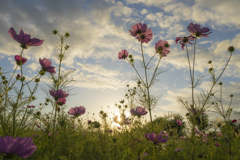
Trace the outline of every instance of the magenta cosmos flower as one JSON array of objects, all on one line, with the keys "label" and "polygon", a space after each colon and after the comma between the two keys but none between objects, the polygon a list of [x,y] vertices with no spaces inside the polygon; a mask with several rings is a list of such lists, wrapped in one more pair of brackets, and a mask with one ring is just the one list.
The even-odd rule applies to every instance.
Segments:
[{"label": "magenta cosmos flower", "polygon": [[134,37],[135,37],[140,34],[145,33],[147,30],[147,25],[145,24],[142,25],[142,23],[138,23],[134,25],[130,28],[133,30],[129,30],[130,34]]},{"label": "magenta cosmos flower", "polygon": [[49,59],[44,58],[44,59],[39,58],[39,62],[42,67],[42,70],[45,71],[55,74],[53,73],[56,73],[55,69],[56,68],[52,66],[51,67],[52,63]]},{"label": "magenta cosmos flower", "polygon": [[143,42],[147,43],[152,39],[153,35],[153,33],[151,29],[148,29],[146,32],[139,35],[137,35],[136,39],[137,37],[138,41],[140,41],[141,43],[145,43]]},{"label": "magenta cosmos flower", "polygon": [[176,148],[175,151],[176,152],[183,150],[182,148]]},{"label": "magenta cosmos flower", "polygon": [[68,113],[69,114],[74,115],[72,116],[77,117],[85,113],[85,108],[82,106],[78,106],[80,107],[71,108]]},{"label": "magenta cosmos flower", "polygon": [[65,98],[62,98],[58,99],[56,103],[60,106],[64,105],[66,103],[66,99]]},{"label": "magenta cosmos flower", "polygon": [[136,110],[132,108],[130,111],[130,112],[133,116],[137,116],[146,115],[148,112],[144,110],[146,109],[140,106],[139,105],[136,109]]},{"label": "magenta cosmos flower", "polygon": [[188,27],[187,28],[189,32],[190,32],[192,36],[199,37],[203,37],[201,36],[205,37],[209,37],[208,33],[209,34],[212,33],[208,27],[205,27],[201,28],[201,25],[197,24],[190,23]]},{"label": "magenta cosmos flower", "polygon": [[124,59],[124,61],[127,57],[129,53],[125,50],[122,50],[122,51],[118,53],[118,58],[120,59]]},{"label": "magenta cosmos flower", "polygon": [[194,44],[188,41],[192,41],[196,38],[195,37],[190,35],[191,36],[185,37],[187,36],[181,37],[177,37],[175,41],[176,45],[177,44],[179,40],[181,42],[179,42],[181,45],[183,51],[185,44],[186,46],[186,43],[190,44]]},{"label": "magenta cosmos flower", "polygon": [[10,28],[8,32],[9,34],[13,39],[21,44],[20,46],[25,49],[26,49],[30,46],[38,46],[42,45],[42,44],[44,40],[40,40],[35,38],[31,39],[31,36],[27,34],[22,31],[22,27],[20,30],[19,36],[18,34],[17,36],[16,32],[13,27],[11,28]]},{"label": "magenta cosmos flower", "polygon": [[55,99],[56,100],[61,99],[59,98],[64,98],[68,97],[68,94],[65,94],[67,93],[61,90],[56,90],[58,91],[52,90],[48,92],[50,92],[50,93]]},{"label": "magenta cosmos flower", "polygon": [[234,123],[238,121],[235,119],[231,121],[233,122],[231,123]]},{"label": "magenta cosmos flower", "polygon": [[182,123],[178,118],[176,121],[177,125],[182,125]]},{"label": "magenta cosmos flower", "polygon": [[24,65],[27,61],[27,59],[26,58],[21,56],[22,55],[15,55],[15,60],[17,64],[17,65],[21,65],[21,62],[20,57],[22,60],[22,65]]},{"label": "magenta cosmos flower", "polygon": [[155,144],[159,143],[163,143],[167,142],[168,138],[164,139],[162,138],[162,134],[159,134],[157,137],[155,133],[151,133],[153,134],[149,134],[147,135],[150,141],[151,141]]},{"label": "magenta cosmos flower", "polygon": [[16,154],[18,156],[24,158],[26,158],[30,156],[34,153],[37,148],[35,144],[33,144],[33,139],[32,141],[31,137],[26,137],[22,138],[18,137],[14,138],[10,136],[5,136],[3,139],[0,135],[0,153],[6,154],[7,156],[5,157],[10,158]]},{"label": "magenta cosmos flower", "polygon": [[165,56],[171,52],[167,49],[170,49],[170,44],[169,46],[168,41],[164,41],[160,40],[155,44],[155,49],[157,54],[158,53],[163,57],[167,57]]}]

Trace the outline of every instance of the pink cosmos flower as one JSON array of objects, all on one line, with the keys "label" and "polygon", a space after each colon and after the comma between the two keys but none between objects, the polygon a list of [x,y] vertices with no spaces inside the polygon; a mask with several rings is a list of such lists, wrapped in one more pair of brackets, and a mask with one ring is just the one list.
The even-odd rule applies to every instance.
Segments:
[{"label": "pink cosmos flower", "polygon": [[65,98],[62,98],[58,99],[56,103],[60,106],[64,105],[66,101],[66,99]]},{"label": "pink cosmos flower", "polygon": [[33,144],[33,139],[32,141],[31,137],[23,137],[25,138],[18,137],[14,138],[11,136],[5,136],[3,139],[0,135],[0,153],[7,154],[7,157],[10,158],[16,154],[18,156],[24,158],[26,158],[30,156],[34,153],[37,148],[35,144]]},{"label": "pink cosmos flower", "polygon": [[146,133],[148,134],[145,134],[145,137],[148,141],[149,139],[150,133]]},{"label": "pink cosmos flower", "polygon": [[217,135],[220,136],[221,136],[221,132],[218,132]]},{"label": "pink cosmos flower", "polygon": [[125,50],[122,50],[122,51],[118,53],[118,58],[120,59],[124,59],[124,61],[127,57],[129,53]]},{"label": "pink cosmos flower", "polygon": [[74,115],[72,116],[77,117],[85,113],[85,108],[82,106],[78,106],[80,107],[71,108],[68,113],[69,114]]},{"label": "pink cosmos flower", "polygon": [[33,105],[29,106],[27,107],[29,108],[35,108],[35,106]]},{"label": "pink cosmos flower", "polygon": [[184,137],[182,136],[178,137],[181,139],[184,139]]},{"label": "pink cosmos flower", "polygon": [[139,105],[136,109],[136,110],[132,108],[130,111],[130,112],[133,116],[137,116],[146,115],[148,112],[144,110],[146,109],[140,106]]},{"label": "pink cosmos flower", "polygon": [[22,55],[15,55],[15,60],[18,66],[19,64],[21,66],[20,58],[22,58],[22,65],[24,65],[27,61],[27,59],[26,58],[21,56]]},{"label": "pink cosmos flower", "polygon": [[163,143],[167,142],[168,138],[164,139],[162,138],[162,134],[159,134],[157,137],[155,133],[153,133],[148,135],[150,141],[151,141],[155,144],[159,143]]},{"label": "pink cosmos flower", "polygon": [[196,38],[193,36],[189,35],[188,37],[184,36],[185,37],[177,37],[175,41],[176,45],[177,44],[179,40],[181,42],[179,42],[181,45],[183,51],[185,44],[186,46],[186,43],[190,44],[194,44],[188,41],[192,41]]},{"label": "pink cosmos flower", "polygon": [[136,36],[136,40],[137,38],[139,42],[140,41],[141,43],[145,43],[143,42],[147,43],[152,39],[153,35],[153,33],[151,29],[148,29],[146,32]]},{"label": "pink cosmos flower", "polygon": [[176,152],[183,150],[182,148],[176,148],[175,151]]},{"label": "pink cosmos flower", "polygon": [[49,59],[44,58],[44,59],[39,58],[39,62],[42,67],[42,70],[45,71],[55,74],[53,73],[56,73],[55,69],[56,68],[52,66],[51,67],[52,63]]},{"label": "pink cosmos flower", "polygon": [[238,121],[235,119],[231,121],[233,122],[231,123],[234,123]]},{"label": "pink cosmos flower", "polygon": [[178,118],[176,121],[177,125],[180,125],[178,126],[182,125],[182,123]]},{"label": "pink cosmos flower", "polygon": [[215,146],[220,147],[218,146],[222,146],[218,143],[215,143]]},{"label": "pink cosmos flower", "polygon": [[55,99],[56,100],[61,99],[59,98],[64,98],[68,97],[68,94],[65,94],[67,93],[61,90],[56,90],[58,91],[52,90],[48,92],[50,92],[50,93]]},{"label": "pink cosmos flower", "polygon": [[129,31],[133,37],[135,37],[139,34],[145,33],[147,30],[147,25],[145,24],[142,25],[142,23],[138,23],[134,25],[130,28],[133,30],[129,30]]},{"label": "pink cosmos flower", "polygon": [[170,49],[170,44],[169,46],[168,41],[164,41],[160,40],[155,44],[155,49],[157,54],[158,53],[163,57],[167,57],[165,56],[171,52],[167,49]]},{"label": "pink cosmos flower", "polygon": [[199,37],[203,37],[201,36],[205,37],[209,37],[208,33],[209,34],[212,33],[208,27],[205,27],[201,28],[201,25],[197,24],[190,23],[188,27],[187,28],[189,32],[190,32],[192,36]]},{"label": "pink cosmos flower", "polygon": [[25,49],[26,49],[30,46],[38,46],[42,45],[42,44],[44,40],[40,40],[35,38],[31,39],[31,36],[26,33],[24,33],[21,27],[19,35],[16,34],[16,32],[13,27],[11,28],[10,28],[8,32],[9,34],[13,39],[21,44],[20,46]]},{"label": "pink cosmos flower", "polygon": [[142,160],[146,158],[148,157],[146,156],[150,155],[146,152],[138,158],[138,160]]}]

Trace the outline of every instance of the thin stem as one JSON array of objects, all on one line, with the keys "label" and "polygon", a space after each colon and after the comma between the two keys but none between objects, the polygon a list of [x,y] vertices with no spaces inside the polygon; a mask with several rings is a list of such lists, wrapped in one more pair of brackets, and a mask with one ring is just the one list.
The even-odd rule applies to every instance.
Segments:
[{"label": "thin stem", "polygon": [[148,108],[150,115],[151,125],[152,123],[152,117],[151,112],[150,97],[149,88],[148,84],[147,75],[147,71],[146,67],[143,53],[142,43],[141,41],[141,45],[142,57],[145,70],[146,85],[147,90],[148,94],[148,107],[150,108]]},{"label": "thin stem", "polygon": [[153,58],[157,53],[155,53],[149,61],[146,66],[147,67]]}]

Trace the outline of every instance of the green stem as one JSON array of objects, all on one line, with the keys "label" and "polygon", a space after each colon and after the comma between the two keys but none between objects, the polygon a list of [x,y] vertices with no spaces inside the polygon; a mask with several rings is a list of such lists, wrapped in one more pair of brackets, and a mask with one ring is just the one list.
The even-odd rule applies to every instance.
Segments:
[{"label": "green stem", "polygon": [[148,108],[150,116],[151,124],[151,126],[153,129],[152,125],[152,121],[151,108],[150,99],[150,95],[148,83],[147,74],[147,68],[146,70],[147,66],[146,68],[143,52],[142,43],[141,41],[141,49],[143,62],[145,70],[146,85],[147,90],[148,94]]}]

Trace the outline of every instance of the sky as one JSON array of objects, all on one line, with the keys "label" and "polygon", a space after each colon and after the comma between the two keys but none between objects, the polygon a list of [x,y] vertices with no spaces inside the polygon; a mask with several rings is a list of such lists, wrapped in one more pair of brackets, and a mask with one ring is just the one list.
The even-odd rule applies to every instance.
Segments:
[{"label": "sky", "polygon": [[[205,75],[202,82],[195,90],[196,95],[200,96],[200,91],[209,91],[211,86],[208,61],[212,60],[217,76],[219,76],[228,59],[230,54],[226,49],[231,45],[235,46],[237,51],[233,53],[230,62],[220,80],[223,84],[222,104],[226,109],[231,102],[230,94],[234,95],[231,107],[236,111],[240,111],[240,42],[240,22],[239,18],[240,12],[240,0],[163,0],[67,0],[9,0],[0,2],[0,67],[9,72],[6,76],[8,79],[16,66],[14,56],[20,54],[21,50],[19,43],[14,40],[9,36],[8,31],[12,26],[19,35],[20,28],[32,37],[44,40],[42,45],[24,50],[23,56],[29,59],[23,67],[25,76],[29,79],[37,75],[40,69],[39,58],[49,58],[58,71],[59,62],[54,56],[54,46],[60,42],[58,37],[51,33],[55,28],[61,34],[70,33],[70,37],[65,41],[70,47],[67,59],[63,61],[62,70],[76,69],[70,77],[77,81],[70,85],[74,88],[70,94],[76,94],[69,97],[66,102],[67,112],[71,107],[82,106],[86,107],[86,113],[83,118],[91,119],[93,112],[96,119],[100,110],[109,110],[107,106],[114,109],[114,104],[123,99],[127,89],[126,85],[130,83],[130,87],[137,86],[133,79],[136,74],[133,68],[126,61],[118,59],[118,53],[122,50],[126,50],[135,57],[137,63],[141,58],[141,50],[139,41],[130,35],[131,26],[137,23],[145,23],[153,32],[153,39],[148,43],[143,45],[144,55],[148,61],[155,52],[155,44],[160,40],[167,40],[170,45],[170,53],[161,60],[159,67],[160,71],[166,71],[158,76],[159,81],[151,89],[151,93],[155,95],[162,95],[156,107],[153,111],[153,116],[161,116],[169,112],[185,115],[187,111],[176,101],[179,96],[191,103],[191,88],[188,87],[190,80],[186,49],[182,50],[181,45],[175,43],[176,37],[189,36],[187,26],[191,23],[196,23],[211,30],[208,38],[197,38],[195,69],[195,77]],[[31,103],[36,106],[48,96],[39,89],[36,94],[37,100]],[[211,121],[222,116],[211,112],[207,112]],[[191,63],[193,55],[193,46],[188,45]],[[46,75],[41,81],[40,86],[47,87],[43,82],[49,83]],[[216,85],[213,90],[218,91],[215,95],[219,99],[220,86]],[[158,59],[156,56],[150,64],[154,67],[157,63]],[[45,106],[44,113],[52,110],[51,106]],[[143,68],[138,67],[139,73],[144,76]],[[145,118],[149,120],[148,113]],[[16,73],[20,73],[19,68]],[[86,116],[89,111],[89,117]]]}]

